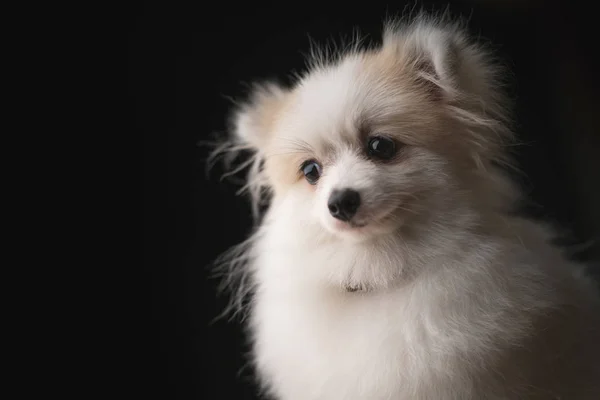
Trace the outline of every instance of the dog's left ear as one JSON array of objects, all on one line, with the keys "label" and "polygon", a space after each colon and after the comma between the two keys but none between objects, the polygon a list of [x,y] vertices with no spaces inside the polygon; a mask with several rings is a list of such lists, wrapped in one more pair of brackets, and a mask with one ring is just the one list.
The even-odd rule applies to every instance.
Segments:
[{"label": "dog's left ear", "polygon": [[239,141],[256,151],[264,148],[269,142],[273,136],[273,132],[274,126],[284,107],[287,98],[289,94],[288,90],[275,83],[267,83],[263,84],[254,84],[248,100],[237,108],[232,115],[232,132]]},{"label": "dog's left ear", "polygon": [[469,41],[466,33],[457,25],[432,20],[422,17],[404,29],[389,23],[384,30],[384,47],[400,53],[405,61],[415,72],[415,76],[423,83],[428,86],[433,95],[450,100],[454,99],[459,93],[473,95],[485,100],[495,97],[497,69],[489,62],[487,53],[477,46]]},{"label": "dog's left ear", "polygon": [[510,120],[509,102],[502,89],[502,70],[481,45],[469,40],[468,34],[460,25],[432,18],[421,16],[408,26],[387,24],[384,36],[384,50],[393,51],[397,59],[401,60],[402,67],[412,71],[415,82],[423,87],[432,99],[439,102],[441,106],[451,106],[450,115],[459,120],[467,129],[463,130],[463,141],[468,147],[468,151],[478,168],[490,160],[507,165],[511,163],[503,145],[513,140],[513,134],[509,128]]}]

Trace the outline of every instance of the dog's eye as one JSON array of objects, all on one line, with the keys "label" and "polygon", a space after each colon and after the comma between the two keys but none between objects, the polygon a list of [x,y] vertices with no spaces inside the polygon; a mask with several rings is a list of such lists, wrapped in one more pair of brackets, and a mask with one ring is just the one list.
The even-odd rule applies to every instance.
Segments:
[{"label": "dog's eye", "polygon": [[379,136],[375,136],[370,139],[368,143],[368,153],[370,157],[372,157],[386,160],[391,158],[395,155],[396,151],[396,146],[394,141],[388,138]]},{"label": "dog's eye", "polygon": [[310,184],[315,185],[317,182],[321,174],[321,166],[314,160],[306,160],[302,165],[300,169],[304,175],[306,179]]}]

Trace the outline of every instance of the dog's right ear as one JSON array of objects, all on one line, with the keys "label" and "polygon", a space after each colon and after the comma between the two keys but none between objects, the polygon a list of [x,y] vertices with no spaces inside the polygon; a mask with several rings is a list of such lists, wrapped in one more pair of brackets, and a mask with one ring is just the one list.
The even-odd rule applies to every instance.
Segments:
[{"label": "dog's right ear", "polygon": [[253,84],[249,98],[235,110],[232,116],[232,133],[235,135],[236,139],[256,151],[263,149],[269,142],[273,136],[274,125],[281,114],[289,94],[288,90],[275,83],[268,83],[264,84]]}]

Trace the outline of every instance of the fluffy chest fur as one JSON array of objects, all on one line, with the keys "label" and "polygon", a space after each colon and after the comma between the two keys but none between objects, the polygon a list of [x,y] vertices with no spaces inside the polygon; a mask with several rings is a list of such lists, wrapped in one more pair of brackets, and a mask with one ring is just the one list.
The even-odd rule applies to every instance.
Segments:
[{"label": "fluffy chest fur", "polygon": [[[371,296],[367,298],[359,294],[352,298],[340,293],[289,293],[263,293],[257,300],[254,318],[256,362],[268,386],[283,399],[341,399],[362,398],[387,399],[409,388],[402,388],[402,382],[410,382],[407,376],[415,374],[420,366],[415,361],[420,355],[410,351],[410,342],[424,342],[425,338],[419,337],[419,324],[409,324],[416,319],[405,307],[384,296]],[[307,301],[306,294],[313,296]]]},{"label": "fluffy chest fur", "polygon": [[[527,391],[527,371],[514,374],[498,370],[515,349],[524,344],[534,333],[537,315],[548,313],[562,300],[555,298],[555,290],[546,287],[554,280],[530,264],[523,248],[509,246],[500,240],[495,247],[474,242],[474,247],[462,257],[453,259],[450,253],[417,279],[365,292],[348,292],[315,276],[340,269],[339,263],[347,263],[358,258],[376,265],[389,261],[390,255],[373,254],[360,258],[361,246],[327,245],[308,251],[302,239],[290,240],[278,230],[278,223],[273,223],[256,248],[271,249],[261,252],[256,260],[255,278],[257,287],[252,316],[255,362],[264,385],[280,399],[480,399],[482,386],[490,398],[501,398],[511,392]],[[523,262],[516,264],[514,259],[520,257]],[[282,229],[287,222],[280,220]]]}]

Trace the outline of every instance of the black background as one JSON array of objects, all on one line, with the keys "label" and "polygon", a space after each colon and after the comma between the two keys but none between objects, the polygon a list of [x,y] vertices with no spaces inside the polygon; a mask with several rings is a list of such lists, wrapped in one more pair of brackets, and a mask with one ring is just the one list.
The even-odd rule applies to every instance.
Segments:
[{"label": "black background", "polygon": [[[144,179],[145,242],[144,265],[135,285],[151,289],[140,311],[150,312],[149,324],[138,341],[143,344],[144,386],[151,398],[180,399],[237,399],[256,398],[249,369],[243,369],[245,347],[239,322],[212,321],[226,305],[226,299],[216,295],[217,282],[208,278],[208,264],[223,251],[244,239],[252,226],[246,199],[235,196],[236,186],[219,180],[219,167],[206,179],[204,166],[207,150],[196,143],[224,130],[229,102],[225,96],[238,97],[244,94],[244,83],[275,76],[285,80],[291,71],[303,69],[303,54],[309,47],[309,36],[318,42],[350,34],[355,26],[377,41],[384,15],[401,12],[407,2],[370,2],[268,3],[193,2],[194,6],[167,6],[138,5],[131,20],[129,42],[129,90],[137,131],[143,136],[145,164]],[[594,239],[600,232],[600,162],[600,127],[597,108],[597,14],[574,2],[487,1],[450,2],[450,11],[470,18],[469,29],[490,43],[514,75],[511,93],[516,99],[517,132],[523,145],[515,148],[518,162],[529,178],[521,181],[532,201],[526,210],[531,216],[547,218],[561,225],[577,240]],[[598,247],[593,246],[579,256],[586,261],[599,261]],[[439,10],[446,2],[417,3]]]}]

